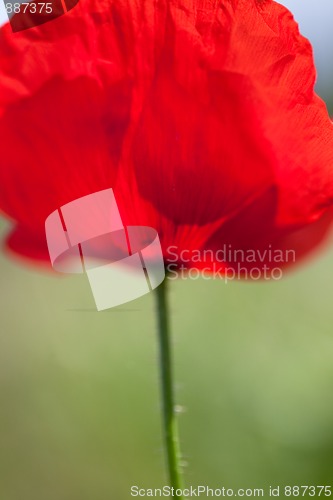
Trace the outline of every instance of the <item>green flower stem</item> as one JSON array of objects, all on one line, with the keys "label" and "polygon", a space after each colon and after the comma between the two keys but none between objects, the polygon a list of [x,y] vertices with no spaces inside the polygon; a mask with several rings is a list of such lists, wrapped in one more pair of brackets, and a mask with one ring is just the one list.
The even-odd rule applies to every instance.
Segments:
[{"label": "green flower stem", "polygon": [[[170,485],[175,489],[182,489],[182,481],[180,467],[180,451],[177,420],[175,411],[173,381],[172,361],[169,322],[168,307],[166,284],[167,279],[156,289],[156,305],[158,325],[159,347],[161,378],[161,383],[163,410],[163,421],[166,455]],[[183,498],[175,495],[175,498]]]}]

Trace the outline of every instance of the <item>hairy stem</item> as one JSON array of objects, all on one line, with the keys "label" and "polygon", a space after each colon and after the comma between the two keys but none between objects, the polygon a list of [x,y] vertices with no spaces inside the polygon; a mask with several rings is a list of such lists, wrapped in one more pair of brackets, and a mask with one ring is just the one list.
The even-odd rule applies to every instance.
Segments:
[{"label": "hairy stem", "polygon": [[[163,407],[163,425],[165,444],[168,473],[170,484],[175,490],[182,489],[182,482],[180,462],[180,450],[177,421],[175,409],[172,362],[168,306],[166,284],[167,280],[166,280],[155,290],[156,298],[156,307],[158,326],[159,350],[161,377],[162,405]],[[181,495],[175,495],[175,497],[181,499]]]}]

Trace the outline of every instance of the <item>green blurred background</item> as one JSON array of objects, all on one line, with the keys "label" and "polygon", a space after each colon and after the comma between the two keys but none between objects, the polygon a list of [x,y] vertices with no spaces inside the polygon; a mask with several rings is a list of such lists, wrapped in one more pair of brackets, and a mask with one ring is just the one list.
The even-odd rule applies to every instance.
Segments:
[{"label": "green blurred background", "polygon": [[[160,421],[159,383],[153,295],[149,295],[123,306],[99,313],[95,311],[93,298],[84,276],[52,276],[1,255],[0,260],[0,389],[1,399],[0,422],[0,500],[89,500],[130,499],[130,486],[159,487],[166,483]],[[184,469],[186,484],[236,488],[266,488],[270,485],[332,485],[333,455],[333,282],[332,247],[328,247],[317,257],[275,283],[224,283],[220,281],[169,281],[178,403],[187,409],[179,418],[183,456],[189,465]],[[2,220],[0,238],[9,229]]]}]

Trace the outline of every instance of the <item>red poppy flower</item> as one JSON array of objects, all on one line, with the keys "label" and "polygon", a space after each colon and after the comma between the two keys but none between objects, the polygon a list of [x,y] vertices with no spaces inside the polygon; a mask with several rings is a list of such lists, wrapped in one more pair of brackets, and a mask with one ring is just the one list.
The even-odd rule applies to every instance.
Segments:
[{"label": "red poppy flower", "polygon": [[[170,245],[180,252],[197,249],[218,251],[223,246],[241,249],[294,249],[298,258],[316,245],[323,237],[330,223],[333,191],[333,126],[323,102],[314,93],[315,72],[311,46],[300,34],[291,14],[282,6],[270,0],[149,0],[142,2],[126,0],[81,0],[73,10],[51,22],[13,34],[8,24],[0,32],[0,135],[1,139],[0,208],[14,220],[16,225],[6,242],[9,248],[30,258],[48,260],[44,226],[46,217],[57,208],[81,196],[113,187],[124,224],[156,227],[160,236],[166,261],[170,260]],[[191,258],[188,265],[201,266]],[[260,266],[267,258],[258,259]]]}]

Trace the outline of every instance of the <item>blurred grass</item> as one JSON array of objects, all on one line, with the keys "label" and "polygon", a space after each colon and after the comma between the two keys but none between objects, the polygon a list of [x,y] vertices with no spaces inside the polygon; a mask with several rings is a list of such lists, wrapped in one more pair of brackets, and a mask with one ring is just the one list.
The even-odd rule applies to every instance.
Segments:
[{"label": "blurred grass", "polygon": [[[166,482],[161,438],[157,354],[153,296],[149,295],[123,306],[100,313],[95,312],[92,295],[84,276],[51,276],[0,255],[0,276],[0,500],[101,500],[130,498],[130,486],[159,487]],[[185,474],[186,484],[206,484],[212,487],[246,488],[291,485],[332,485],[333,455],[333,399],[332,395],[333,361],[332,252],[329,248],[318,257],[276,283],[224,283],[220,281],[174,281],[169,283],[171,304],[178,403],[188,408],[180,418],[182,449],[188,464]],[[1,234],[6,230],[2,221]]]}]

